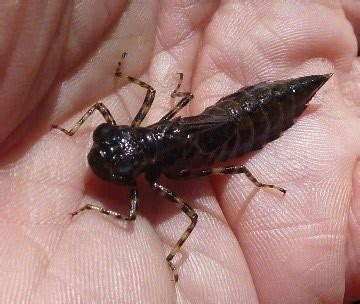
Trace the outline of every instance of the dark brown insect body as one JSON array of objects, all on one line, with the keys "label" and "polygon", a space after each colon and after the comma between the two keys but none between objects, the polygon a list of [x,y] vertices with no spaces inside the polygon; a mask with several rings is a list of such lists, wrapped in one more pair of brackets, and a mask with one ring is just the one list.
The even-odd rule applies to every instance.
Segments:
[{"label": "dark brown insect body", "polygon": [[172,121],[161,121],[140,131],[143,135],[147,146],[152,148],[152,158],[156,160],[151,166],[158,167],[157,171],[173,177],[181,170],[195,167],[212,165],[216,162],[230,159],[241,155],[247,152],[261,148],[264,144],[277,138],[281,133],[292,125],[294,118],[301,114],[314,94],[328,79],[330,75],[314,75],[305,77],[283,81],[278,81],[269,83],[265,82],[252,86],[243,88],[236,92],[219,100],[216,104],[205,109],[200,115],[189,117],[173,119]]},{"label": "dark brown insect body", "polygon": [[320,87],[330,78],[332,74],[308,76],[289,80],[262,83],[244,88],[219,100],[216,104],[207,108],[200,115],[183,118],[179,117],[173,118],[179,110],[187,104],[194,96],[188,92],[179,92],[183,74],[180,74],[180,81],[171,95],[173,97],[182,97],[175,107],[158,122],[147,127],[139,126],[150,108],[156,91],[146,83],[121,73],[119,64],[116,75],[148,89],[143,105],[130,126],[117,125],[107,108],[100,102],[91,107],[72,129],[68,130],[55,126],[66,134],[72,136],[86,119],[96,110],[100,111],[107,122],[97,127],[93,135],[94,144],[88,155],[88,161],[92,171],[102,179],[131,187],[131,205],[129,215],[124,216],[116,212],[92,205],[87,205],[72,214],[74,215],[86,209],[93,209],[120,219],[135,220],[138,200],[136,177],[144,173],[152,188],[177,205],[190,218],[191,223],[167,257],[168,264],[174,272],[174,279],[178,278],[175,268],[172,263],[173,258],[192,231],[197,221],[197,215],[191,207],[172,192],[156,181],[162,173],[171,178],[186,178],[219,174],[229,174],[244,173],[256,186],[275,188],[285,193],[285,189],[259,182],[244,166],[213,168],[207,168],[218,161],[223,161],[260,148],[266,143],[275,139],[285,130],[293,124],[293,120],[303,112],[307,104]]}]

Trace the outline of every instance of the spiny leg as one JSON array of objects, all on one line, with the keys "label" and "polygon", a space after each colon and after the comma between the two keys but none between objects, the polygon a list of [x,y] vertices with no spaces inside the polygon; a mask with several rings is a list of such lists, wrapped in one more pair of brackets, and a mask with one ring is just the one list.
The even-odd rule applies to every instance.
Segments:
[{"label": "spiny leg", "polygon": [[182,210],[190,219],[191,223],[182,235],[170,252],[166,258],[169,265],[173,272],[174,277],[174,281],[177,282],[178,280],[178,274],[175,267],[171,261],[180,249],[183,244],[189,236],[197,223],[198,217],[197,213],[184,201],[180,198],[176,196],[173,192],[161,185],[156,182],[151,182],[150,184],[154,190],[158,192],[168,200],[176,204],[176,206]]},{"label": "spiny leg", "polygon": [[[130,126],[135,128],[139,127],[152,105],[155,95],[156,92],[154,88],[148,84],[140,80],[130,76],[124,74],[120,71],[121,67],[121,61],[119,61],[118,64],[115,74],[115,76],[128,80],[128,81],[147,89],[147,92],[143,103],[141,107],[131,124],[132,125]],[[123,53],[120,59],[124,59],[127,54],[128,53]]]},{"label": "spiny leg", "polygon": [[78,210],[71,213],[71,216],[74,216],[81,212],[85,210],[94,210],[99,212],[113,217],[117,219],[129,221],[133,221],[136,219],[137,211],[138,199],[138,195],[136,187],[132,187],[130,194],[131,200],[129,214],[126,216],[114,211],[106,209],[105,208],[90,204],[87,204]]},{"label": "spiny leg", "polygon": [[160,119],[160,121],[164,121],[169,120],[172,118],[184,107],[194,98],[193,94],[189,92],[180,92],[178,91],[181,85],[183,78],[183,73],[178,73],[180,77],[179,76],[179,81],[175,90],[171,93],[171,97],[173,98],[178,97],[182,97],[182,99],[177,103],[173,109],[168,112],[165,116]]},{"label": "spiny leg", "polygon": [[75,134],[83,123],[89,118],[89,116],[93,114],[95,110],[98,110],[102,115],[107,123],[114,125],[116,125],[116,123],[109,110],[101,103],[96,103],[85,113],[73,127],[69,130],[67,130],[63,128],[53,124],[50,126],[59,130],[66,134],[66,135],[71,136]]},{"label": "spiny leg", "polygon": [[225,167],[214,168],[199,170],[197,171],[186,169],[176,173],[169,175],[169,177],[183,179],[196,177],[200,177],[216,175],[231,174],[245,174],[248,179],[254,184],[258,187],[265,188],[273,188],[278,190],[284,194],[286,193],[286,190],[280,187],[270,184],[266,184],[258,181],[252,173],[244,166],[227,166]]}]

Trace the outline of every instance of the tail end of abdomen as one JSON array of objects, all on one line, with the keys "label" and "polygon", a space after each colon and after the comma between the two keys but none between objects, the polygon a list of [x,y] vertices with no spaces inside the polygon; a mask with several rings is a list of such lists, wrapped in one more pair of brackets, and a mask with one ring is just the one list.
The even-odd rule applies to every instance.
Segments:
[{"label": "tail end of abdomen", "polygon": [[264,100],[261,107],[266,111],[269,122],[269,130],[266,142],[269,142],[279,137],[282,132],[292,126],[294,119],[301,115],[307,106],[307,105],[316,93],[329,79],[334,74],[326,74],[322,75],[313,75],[287,80],[273,82],[269,84],[269,89],[272,91],[269,98]]},{"label": "tail end of abdomen", "polygon": [[305,110],[306,106],[310,101],[319,89],[326,83],[333,74],[326,74],[322,75],[313,75],[302,77],[295,79],[288,80],[288,83],[283,87],[285,91],[281,94],[283,98],[279,100],[283,106],[285,119],[293,121],[292,120],[297,117]]}]

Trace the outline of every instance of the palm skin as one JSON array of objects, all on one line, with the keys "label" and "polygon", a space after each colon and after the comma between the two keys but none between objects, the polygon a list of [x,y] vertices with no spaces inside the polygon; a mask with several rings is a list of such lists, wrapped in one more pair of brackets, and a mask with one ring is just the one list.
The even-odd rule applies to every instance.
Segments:
[{"label": "palm skin", "polygon": [[[356,37],[344,14],[350,12],[354,28],[359,28],[360,11],[350,2],[343,6],[337,2],[286,3],[280,2],[198,1],[190,6],[183,1],[135,1],[128,3],[117,1],[97,1],[94,6],[55,1],[49,4],[1,3],[1,73],[0,184],[1,212],[0,265],[1,273],[0,302],[63,303],[196,303],[340,303],[360,298],[360,185],[359,60],[356,56]],[[105,183],[93,176],[86,163],[86,155],[91,145],[91,132],[102,120],[101,115],[95,115],[71,138],[48,128],[52,122],[70,128],[94,102],[103,101],[119,124],[129,124],[141,105],[145,90],[114,78],[116,63],[124,51],[129,52],[122,71],[147,81],[157,90],[155,101],[143,125],[155,122],[165,114],[174,102],[168,97],[177,84],[177,72],[184,72],[183,90],[190,89],[195,96],[182,115],[194,115],[223,96],[243,86],[261,81],[332,72],[334,76],[317,94],[309,108],[281,138],[267,145],[261,150],[229,163],[234,164],[244,163],[261,181],[273,183],[289,190],[284,197],[273,191],[258,190],[242,175],[185,181],[160,180],[199,212],[198,225],[182,249],[180,258],[176,263],[181,278],[175,286],[164,257],[188,224],[188,219],[173,206],[152,192],[144,181],[140,181],[140,213],[134,224],[121,223],[95,212],[85,211],[72,219],[68,214],[89,202],[126,213],[129,201],[127,189]]]}]

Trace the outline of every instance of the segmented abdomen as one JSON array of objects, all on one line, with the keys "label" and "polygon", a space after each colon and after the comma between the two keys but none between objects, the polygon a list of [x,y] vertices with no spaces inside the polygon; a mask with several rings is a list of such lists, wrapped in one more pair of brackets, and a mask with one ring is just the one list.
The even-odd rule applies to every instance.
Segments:
[{"label": "segmented abdomen", "polygon": [[329,79],[330,75],[315,75],[289,80],[272,82],[270,83],[266,82],[244,88],[233,94],[224,98],[212,107],[207,108],[204,113],[213,115],[224,111],[237,122],[236,128],[231,135],[237,140],[227,141],[225,148],[218,158],[223,160],[253,150],[260,149],[262,145],[279,137],[281,133],[287,129],[293,124],[293,120],[297,117],[305,110],[306,106],[319,88]]},{"label": "segmented abdomen", "polygon": [[266,143],[278,138],[281,133],[293,124],[293,120],[303,112],[307,104],[322,85],[330,78],[331,74],[326,75],[315,75],[282,81],[266,82],[243,88],[238,91],[219,100],[216,104],[205,109],[200,115],[184,118],[179,121],[180,130],[187,125],[202,123],[206,126],[189,135],[187,142],[183,147],[177,146],[181,153],[167,171],[175,171],[181,168],[186,168],[210,165],[218,161],[223,161],[260,148]]}]

